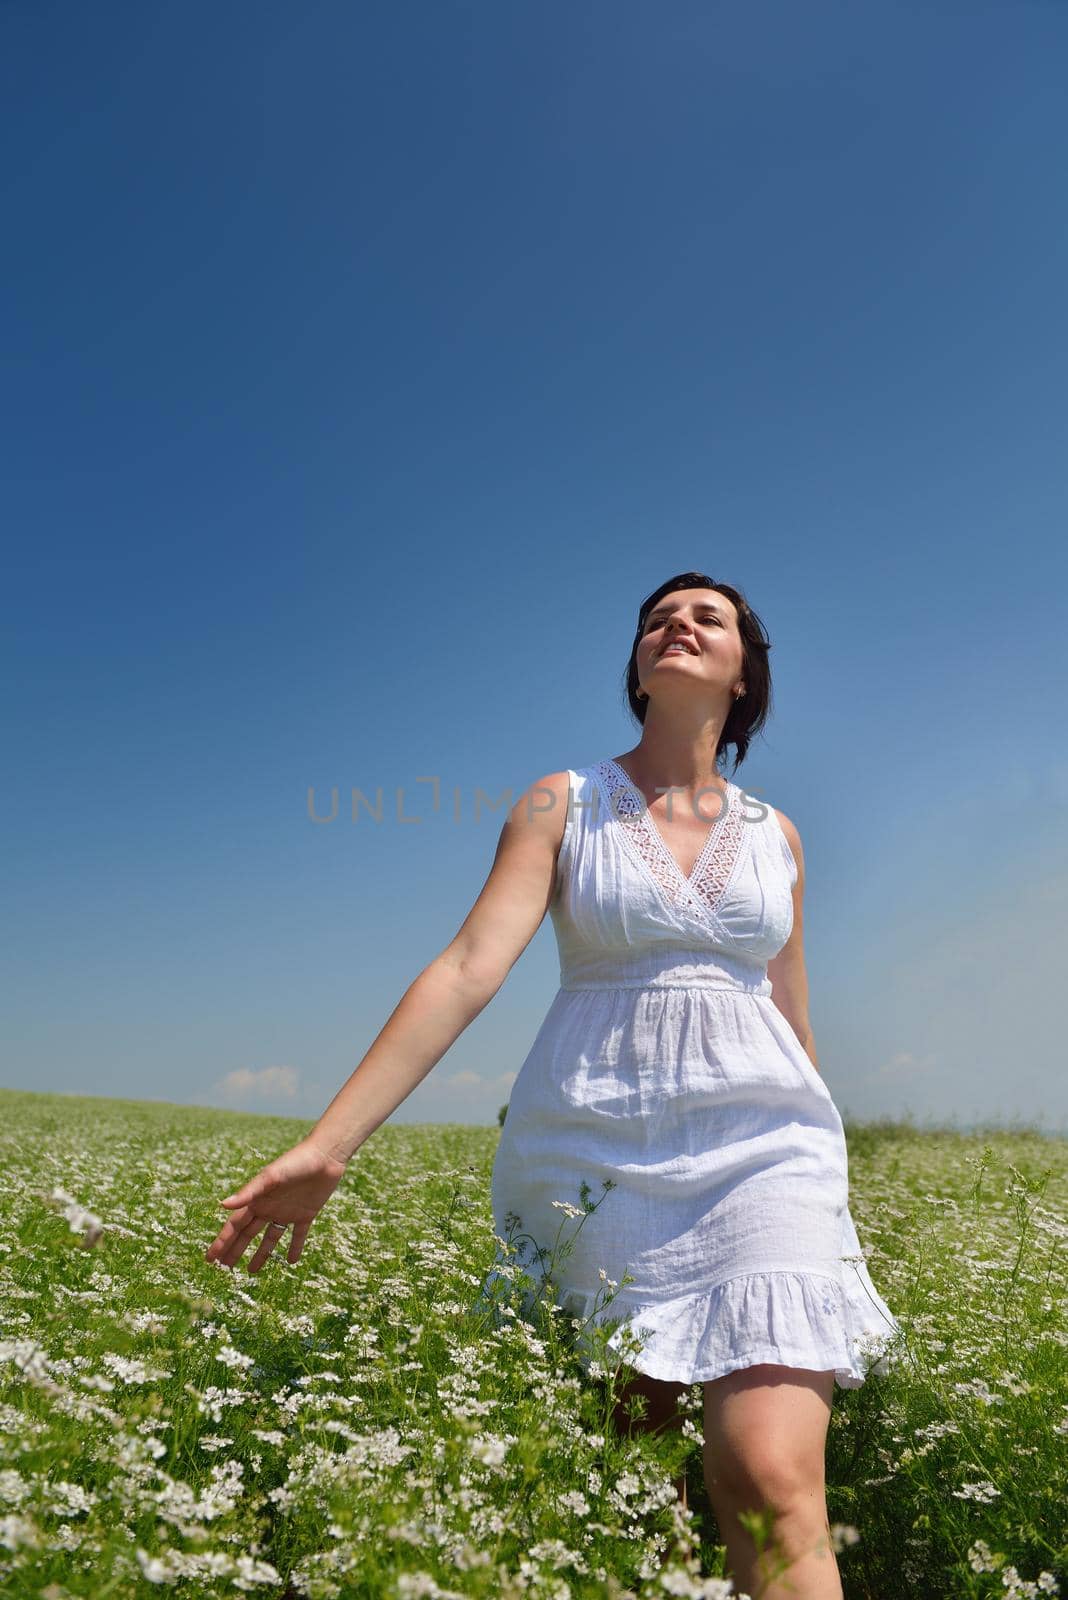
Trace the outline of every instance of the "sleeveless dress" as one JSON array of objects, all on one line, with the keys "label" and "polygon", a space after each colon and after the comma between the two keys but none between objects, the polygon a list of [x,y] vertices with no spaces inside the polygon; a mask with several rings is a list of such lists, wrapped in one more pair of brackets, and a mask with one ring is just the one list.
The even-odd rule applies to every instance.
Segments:
[{"label": "sleeveless dress", "polygon": [[[685,878],[627,773],[610,758],[569,773],[568,808],[550,911],[559,950],[560,985],[513,1085],[491,1175],[494,1231],[513,1253],[498,1252],[481,1290],[481,1304],[498,1305],[518,1267],[579,1325],[610,1324],[609,1348],[647,1376],[692,1385],[762,1362],[834,1373],[839,1386],[852,1389],[896,1359],[901,1328],[871,1281],[848,1206],[848,1162],[842,1120],[825,1083],[772,999],[767,964],[791,934],[797,863],[774,811],[729,782],[725,796],[701,796],[701,813],[716,817],[692,873]],[[624,1321],[642,1342],[640,1353],[620,1343]],[[574,1349],[587,1371],[594,1362],[579,1335]]]}]

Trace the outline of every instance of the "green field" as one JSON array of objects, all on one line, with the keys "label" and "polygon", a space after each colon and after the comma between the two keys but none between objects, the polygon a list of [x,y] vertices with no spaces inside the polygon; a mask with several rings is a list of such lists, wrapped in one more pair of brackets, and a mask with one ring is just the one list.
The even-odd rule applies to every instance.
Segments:
[{"label": "green field", "polygon": [[[261,1272],[204,1261],[225,1214],[217,1202],[310,1130],[309,1123],[171,1105],[0,1091],[4,1221],[0,1237],[0,1593],[7,1598],[251,1594],[372,1597],[726,1595],[722,1544],[703,1489],[699,1402],[681,1433],[624,1437],[611,1424],[615,1376],[585,1377],[560,1314],[490,1318],[471,1309],[496,1248],[487,1194],[497,1128],[383,1125],[357,1153],[293,1267],[278,1250]],[[827,1455],[828,1506],[847,1600],[936,1600],[1068,1593],[1068,1364],[1065,1353],[1065,1253],[1068,1141],[1025,1132],[935,1133],[888,1123],[847,1126],[851,1209],[874,1281],[907,1332],[907,1360],[851,1392],[836,1388]],[[701,1559],[670,1559],[688,1525]],[[672,1480],[687,1471],[689,1511],[680,1509]]]}]

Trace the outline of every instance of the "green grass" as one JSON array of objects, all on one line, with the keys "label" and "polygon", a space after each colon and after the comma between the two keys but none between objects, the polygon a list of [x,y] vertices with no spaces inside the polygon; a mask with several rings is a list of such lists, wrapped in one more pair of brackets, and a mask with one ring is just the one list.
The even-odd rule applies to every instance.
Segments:
[{"label": "green grass", "polygon": [[[543,1307],[533,1321],[472,1311],[496,1246],[487,1196],[497,1128],[385,1125],[362,1147],[292,1268],[278,1250],[261,1272],[203,1260],[225,1214],[216,1202],[308,1131],[308,1123],[169,1105],[0,1091],[3,1209],[0,1245],[0,1592],[9,1597],[260,1594],[320,1597],[726,1595],[723,1545],[702,1486],[699,1385],[685,1435],[621,1437],[611,1422],[618,1370],[591,1379],[577,1363],[566,1320]],[[849,1127],[850,1205],[875,1283],[907,1332],[907,1360],[855,1390],[836,1389],[827,1452],[828,1506],[847,1600],[972,1600],[1065,1591],[1068,1413],[1063,1280],[1068,1141],[1025,1132],[966,1135],[871,1123]],[[676,1537],[690,1531],[701,1559],[660,1572]],[[678,1507],[672,1478],[687,1471],[689,1512]]]}]

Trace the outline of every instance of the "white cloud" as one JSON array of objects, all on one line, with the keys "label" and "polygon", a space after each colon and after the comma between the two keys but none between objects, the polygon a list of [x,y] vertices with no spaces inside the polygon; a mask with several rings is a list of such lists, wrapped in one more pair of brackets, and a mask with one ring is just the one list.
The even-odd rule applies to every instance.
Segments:
[{"label": "white cloud", "polygon": [[235,1069],[215,1084],[215,1090],[227,1098],[244,1100],[257,1099],[296,1099],[300,1089],[299,1073],[296,1068],[286,1065],[279,1065],[255,1069],[243,1068]]},{"label": "white cloud", "polygon": [[451,1075],[446,1081],[449,1086],[457,1088],[480,1087],[487,1081],[477,1072],[470,1070],[462,1070]]},{"label": "white cloud", "polygon": [[899,1079],[934,1070],[935,1056],[932,1052],[920,1057],[908,1051],[899,1051],[877,1069],[877,1076]]},{"label": "white cloud", "polygon": [[495,1093],[506,1092],[514,1082],[517,1076],[516,1072],[507,1072],[494,1076],[485,1076],[469,1069],[464,1069],[450,1075],[444,1082],[445,1087],[459,1090],[484,1088]]}]

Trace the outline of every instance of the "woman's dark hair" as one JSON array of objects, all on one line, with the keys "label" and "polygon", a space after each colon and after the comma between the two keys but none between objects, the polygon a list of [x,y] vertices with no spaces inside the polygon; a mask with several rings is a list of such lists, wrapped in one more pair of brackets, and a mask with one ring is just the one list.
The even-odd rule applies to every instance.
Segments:
[{"label": "woman's dark hair", "polygon": [[717,764],[728,743],[735,746],[734,773],[744,760],[751,740],[762,728],[770,713],[772,696],[769,663],[770,639],[762,622],[738,589],[701,573],[687,572],[675,576],[663,583],[643,601],[639,610],[637,626],[624,678],[626,693],[631,712],[640,724],[644,725],[648,701],[637,696],[639,684],[636,666],[637,648],[643,636],[649,613],[665,594],[688,588],[710,589],[724,594],[735,607],[743,648],[743,670],[746,692],[733,703],[720,737],[715,755]]}]

